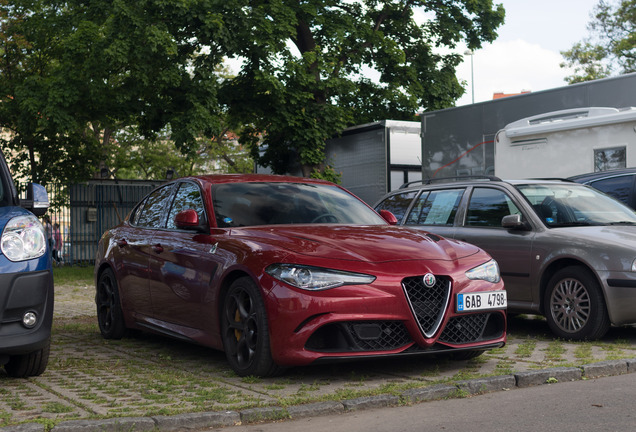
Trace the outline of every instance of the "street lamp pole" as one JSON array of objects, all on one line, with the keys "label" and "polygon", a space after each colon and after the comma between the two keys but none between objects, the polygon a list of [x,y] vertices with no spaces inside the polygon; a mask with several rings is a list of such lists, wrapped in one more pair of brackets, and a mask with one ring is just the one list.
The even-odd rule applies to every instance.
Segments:
[{"label": "street lamp pole", "polygon": [[470,50],[466,50],[464,54],[465,55],[470,55],[471,65],[471,85],[472,101],[473,105],[475,103],[474,92],[474,74],[473,61],[473,57],[474,53]]}]

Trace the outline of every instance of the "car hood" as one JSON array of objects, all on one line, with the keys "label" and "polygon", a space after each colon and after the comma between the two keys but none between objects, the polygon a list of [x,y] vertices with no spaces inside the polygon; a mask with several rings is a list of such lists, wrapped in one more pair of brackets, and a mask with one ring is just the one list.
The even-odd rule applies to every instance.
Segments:
[{"label": "car hood", "polygon": [[626,225],[607,225],[603,226],[589,226],[553,228],[553,230],[560,232],[560,234],[576,240],[583,245],[587,244],[590,246],[596,243],[606,247],[617,246],[623,246],[633,250],[636,246],[636,226]]},{"label": "car hood", "polygon": [[455,260],[478,253],[480,249],[473,245],[445,238],[422,231],[388,225],[364,226],[326,225],[282,225],[233,229],[231,235],[255,242],[268,244],[272,246],[285,249],[293,253],[340,260],[354,260],[370,262],[381,262],[415,260]]}]

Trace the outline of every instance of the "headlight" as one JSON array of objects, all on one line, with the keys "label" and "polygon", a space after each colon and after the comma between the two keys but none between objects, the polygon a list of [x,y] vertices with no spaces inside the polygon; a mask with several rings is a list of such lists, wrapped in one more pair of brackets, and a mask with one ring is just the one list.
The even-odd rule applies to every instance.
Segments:
[{"label": "headlight", "polygon": [[632,263],[631,270],[632,272],[636,272],[636,258]]},{"label": "headlight", "polygon": [[349,285],[370,284],[376,279],[374,276],[315,267],[290,264],[272,264],[265,270],[269,275],[279,280],[298,288],[309,290],[324,290],[344,285]]},{"label": "headlight", "polygon": [[3,254],[10,260],[14,262],[37,258],[43,255],[46,251],[46,238],[43,227],[36,217],[31,215],[27,215],[12,218],[4,228],[0,242],[0,248]]},{"label": "headlight", "polygon": [[496,283],[500,281],[500,274],[499,270],[498,265],[495,260],[492,260],[470,270],[465,273],[468,279],[475,280],[483,280],[491,282]]}]

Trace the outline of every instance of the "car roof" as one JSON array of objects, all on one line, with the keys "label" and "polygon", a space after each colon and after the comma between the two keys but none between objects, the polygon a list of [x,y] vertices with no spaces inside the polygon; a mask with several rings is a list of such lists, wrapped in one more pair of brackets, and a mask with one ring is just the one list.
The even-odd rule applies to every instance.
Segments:
[{"label": "car roof", "polygon": [[623,175],[636,174],[636,168],[626,168],[622,169],[618,169],[586,173],[568,177],[568,179],[578,182],[585,182],[605,178],[619,176]]},{"label": "car roof", "polygon": [[392,191],[392,193],[424,189],[431,187],[455,185],[462,186],[480,184],[507,184],[511,185],[530,184],[570,184],[575,183],[568,179],[554,178],[520,179],[502,179],[492,176],[462,176],[458,177],[454,177],[426,179],[421,181],[411,182],[404,185],[397,190]]},{"label": "car roof", "polygon": [[333,183],[323,180],[299,177],[268,174],[209,174],[207,175],[203,175],[182,177],[175,180],[183,180],[190,179],[197,180],[202,183],[215,184],[228,183],[267,182],[286,182],[312,184],[320,184],[333,185]]}]

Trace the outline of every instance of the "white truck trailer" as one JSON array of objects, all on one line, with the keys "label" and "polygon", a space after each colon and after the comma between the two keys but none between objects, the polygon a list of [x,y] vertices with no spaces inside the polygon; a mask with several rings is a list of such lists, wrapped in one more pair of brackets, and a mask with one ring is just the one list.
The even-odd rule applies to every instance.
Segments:
[{"label": "white truck trailer", "polygon": [[525,118],[509,124],[495,135],[494,175],[505,179],[520,178],[543,178],[556,177],[563,178],[584,173],[636,166],[636,107],[619,109],[602,107],[594,107],[556,111]]}]

